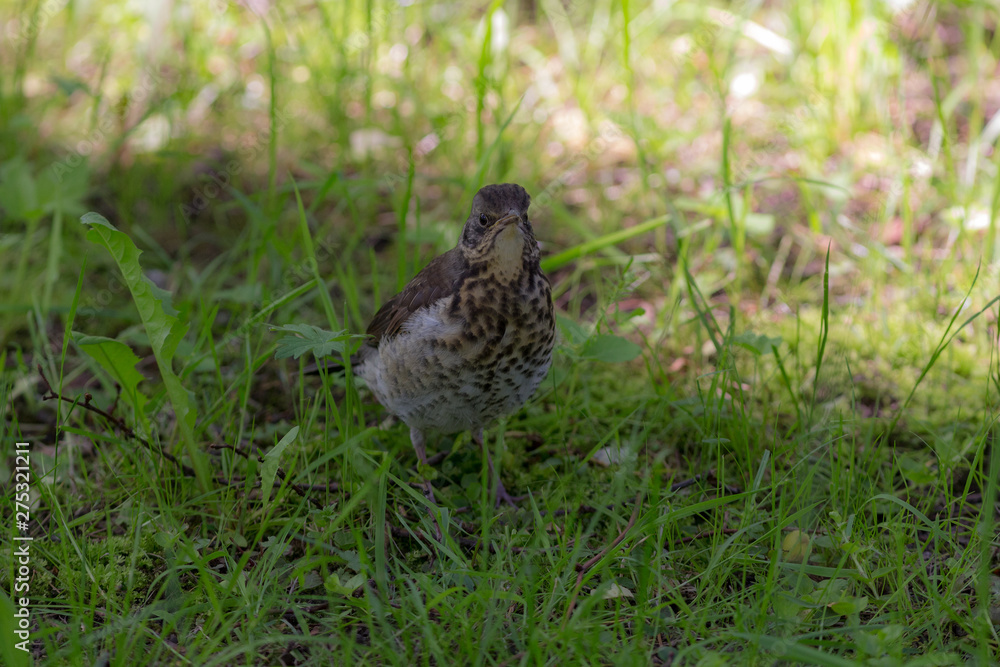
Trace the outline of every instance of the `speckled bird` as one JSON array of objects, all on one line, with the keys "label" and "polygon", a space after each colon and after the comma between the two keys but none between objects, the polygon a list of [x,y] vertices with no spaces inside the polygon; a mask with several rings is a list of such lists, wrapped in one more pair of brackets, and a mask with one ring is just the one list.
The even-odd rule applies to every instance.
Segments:
[{"label": "speckled bird", "polygon": [[[484,186],[474,198],[457,246],[432,260],[401,291],[382,306],[367,328],[368,339],[352,360],[354,372],[364,379],[380,403],[410,427],[411,442],[422,465],[427,463],[425,440],[429,434],[448,434],[468,430],[485,453],[497,493],[497,502],[514,502],[495,473],[489,452],[482,442],[483,427],[520,409],[540,385],[550,366],[555,336],[555,323],[550,284],[540,267],[539,251],[528,216],[530,195],[516,183]],[[425,493],[434,501],[431,483],[425,482]]]}]

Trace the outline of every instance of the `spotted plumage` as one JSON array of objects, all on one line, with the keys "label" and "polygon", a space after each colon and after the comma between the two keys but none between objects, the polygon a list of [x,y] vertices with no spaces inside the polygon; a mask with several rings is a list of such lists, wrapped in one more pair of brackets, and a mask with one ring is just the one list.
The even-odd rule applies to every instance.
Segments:
[{"label": "spotted plumage", "polygon": [[[426,434],[470,431],[481,445],[483,427],[518,410],[530,398],[548,371],[555,339],[555,324],[550,284],[539,266],[539,251],[528,216],[529,194],[517,184],[488,185],[477,192],[457,246],[434,259],[376,313],[367,330],[370,337],[351,363],[382,404],[411,428],[411,439],[421,462],[426,462],[424,443]],[[497,477],[498,500],[512,501]]]}]

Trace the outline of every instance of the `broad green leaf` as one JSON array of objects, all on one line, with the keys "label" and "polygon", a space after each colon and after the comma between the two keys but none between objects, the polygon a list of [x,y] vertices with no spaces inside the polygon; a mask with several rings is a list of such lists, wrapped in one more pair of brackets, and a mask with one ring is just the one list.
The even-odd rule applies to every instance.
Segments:
[{"label": "broad green leaf", "polygon": [[144,410],[148,398],[137,387],[145,379],[135,368],[140,360],[128,345],[120,341],[105,337],[89,336],[74,332],[73,339],[81,350],[100,364],[122,388],[122,395],[125,400],[134,410],[137,418],[142,424],[143,430],[149,432]]},{"label": "broad green leaf", "polygon": [[347,333],[345,329],[334,333],[308,324],[293,324],[280,327],[272,327],[271,331],[280,331],[292,333],[293,335],[285,336],[278,340],[275,358],[280,359],[292,357],[297,359],[304,354],[312,352],[318,357],[328,356],[335,352],[343,356],[345,347],[344,343],[354,338],[364,337]]},{"label": "broad green leaf", "polygon": [[90,95],[91,91],[87,84],[82,79],[53,75],[49,78],[56,86],[64,96],[68,97],[77,91],[81,91]]},{"label": "broad green leaf", "polygon": [[[84,215],[80,220],[91,228],[86,237],[91,241],[101,244],[111,253],[119,267],[133,297],[163,376],[174,376],[171,370],[164,374],[164,365],[169,366],[178,343],[186,333],[188,326],[177,319],[167,292],[155,286],[142,271],[139,259],[141,253],[130,238],[97,213],[90,212]],[[183,414],[188,416],[189,410],[183,405],[174,405],[175,409],[183,408]],[[189,419],[193,426],[194,414],[190,413]]]},{"label": "broad green leaf", "polygon": [[358,587],[363,584],[365,580],[364,576],[360,573],[354,575],[342,584],[338,575],[335,573],[327,577],[324,583],[325,590],[329,594],[339,595],[347,597],[351,596]]},{"label": "broad green leaf", "polygon": [[587,339],[588,335],[581,326],[571,319],[562,315],[557,313],[556,318],[557,324],[567,342],[571,345],[575,346],[584,343]]},{"label": "broad green leaf", "polygon": [[903,477],[908,481],[917,486],[931,484],[938,478],[934,459],[927,460],[923,457],[919,456],[915,453],[905,453],[896,457],[896,468]]},{"label": "broad green leaf", "polygon": [[629,361],[641,354],[641,346],[619,336],[608,334],[600,334],[591,337],[582,348],[581,357],[612,363]]},{"label": "broad green leaf", "polygon": [[769,337],[762,334],[758,334],[748,331],[733,337],[732,341],[736,344],[752,352],[757,356],[774,352],[779,347],[782,342],[782,337]]},{"label": "broad green leaf", "polygon": [[177,318],[169,300],[167,293],[153,285],[144,274],[139,259],[141,253],[130,238],[97,213],[90,212],[81,217],[81,222],[89,228],[87,239],[104,247],[114,258],[130,291],[151,346],[168,397],[174,410],[183,439],[201,482],[208,485],[208,474],[202,462],[204,457],[194,442],[194,427],[196,420],[196,410],[191,396],[182,385],[172,368],[173,357],[179,343],[187,332],[188,325]]},{"label": "broad green leaf", "polygon": [[868,605],[868,600],[867,595],[855,598],[846,598],[830,604],[829,608],[838,614],[848,616],[861,613]]},{"label": "broad green leaf", "polygon": [[777,591],[772,600],[772,608],[776,616],[781,619],[788,621],[795,621],[799,620],[804,610],[809,608],[808,604],[782,591]]},{"label": "broad green leaf", "polygon": [[67,162],[58,162],[41,172],[37,183],[39,204],[47,214],[59,212],[68,217],[77,217],[85,212],[85,200],[90,192],[91,172],[85,159],[71,167]]},{"label": "broad green leaf", "polygon": [[295,426],[270,450],[264,456],[264,460],[261,467],[261,488],[263,499],[263,505],[267,504],[277,471],[279,460],[285,448],[295,440],[299,431],[299,427]]},{"label": "broad green leaf", "polygon": [[839,601],[845,597],[850,583],[847,579],[841,577],[817,583],[816,589],[811,594],[804,596],[805,599],[816,604],[828,605],[834,602]]},{"label": "broad green leaf", "polygon": [[7,217],[22,222],[36,221],[42,217],[43,209],[38,200],[37,183],[32,173],[30,165],[22,157],[18,156],[0,165],[0,209],[6,212]]}]

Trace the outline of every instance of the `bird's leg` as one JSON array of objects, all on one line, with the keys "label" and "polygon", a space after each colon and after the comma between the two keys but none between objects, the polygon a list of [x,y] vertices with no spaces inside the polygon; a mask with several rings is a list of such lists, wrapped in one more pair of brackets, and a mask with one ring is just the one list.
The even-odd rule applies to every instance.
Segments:
[{"label": "bird's leg", "polygon": [[[410,428],[410,434],[411,442],[416,452],[419,463],[423,466],[427,466],[427,460],[424,435],[421,431],[415,428]],[[436,503],[432,485],[429,480],[425,480],[424,485],[425,496],[429,499],[431,503]],[[420,471],[422,476],[424,471]]]},{"label": "bird's leg", "polygon": [[[421,466],[427,466],[427,460],[424,435],[420,430],[411,427],[410,433],[411,441],[417,455],[418,460]],[[436,502],[431,481],[428,478],[423,484],[425,495],[432,504],[436,505]],[[431,508],[427,508],[435,524],[435,535],[439,542],[443,541],[443,534],[439,523],[438,523],[436,515]],[[420,471],[422,477],[425,471]]]},{"label": "bird's leg", "polygon": [[495,504],[498,508],[500,503],[504,502],[511,506],[517,506],[516,499],[507,492],[498,474],[496,474],[489,449],[486,445],[483,436],[482,428],[472,431],[472,439],[479,445],[484,453],[487,460],[490,478],[490,483],[495,484],[496,492],[496,498]]}]

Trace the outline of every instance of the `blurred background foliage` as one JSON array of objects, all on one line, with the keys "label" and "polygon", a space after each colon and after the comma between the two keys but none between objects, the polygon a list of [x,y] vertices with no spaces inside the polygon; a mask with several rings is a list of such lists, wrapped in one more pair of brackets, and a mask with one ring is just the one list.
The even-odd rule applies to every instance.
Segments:
[{"label": "blurred background foliage", "polygon": [[[217,334],[305,280],[292,183],[299,186],[338,311],[356,328],[427,260],[453,244],[473,191],[485,182],[518,181],[531,192],[544,254],[565,253],[551,270],[561,311],[594,322],[615,295],[632,331],[645,337],[666,378],[700,373],[711,350],[689,297],[685,267],[724,328],[766,330],[789,340],[818,327],[823,257],[829,248],[834,354],[853,354],[864,382],[886,389],[912,380],[893,376],[926,355],[983,262],[971,305],[982,304],[997,288],[1000,102],[996,5],[988,2],[747,2],[716,6],[693,2],[311,2],[23,2],[5,5],[0,111],[0,185],[2,341],[26,350],[31,311],[41,332],[54,324],[44,318],[67,308],[85,248],[76,216],[93,208],[138,240],[156,283],[182,295],[194,290],[225,300],[224,316],[212,324]],[[961,377],[985,369],[975,361],[996,347],[995,334],[949,352]],[[130,321],[123,304],[106,294],[88,333],[116,333]],[[642,233],[612,244],[606,236],[657,219]],[[92,273],[107,259],[92,256]]]}]

